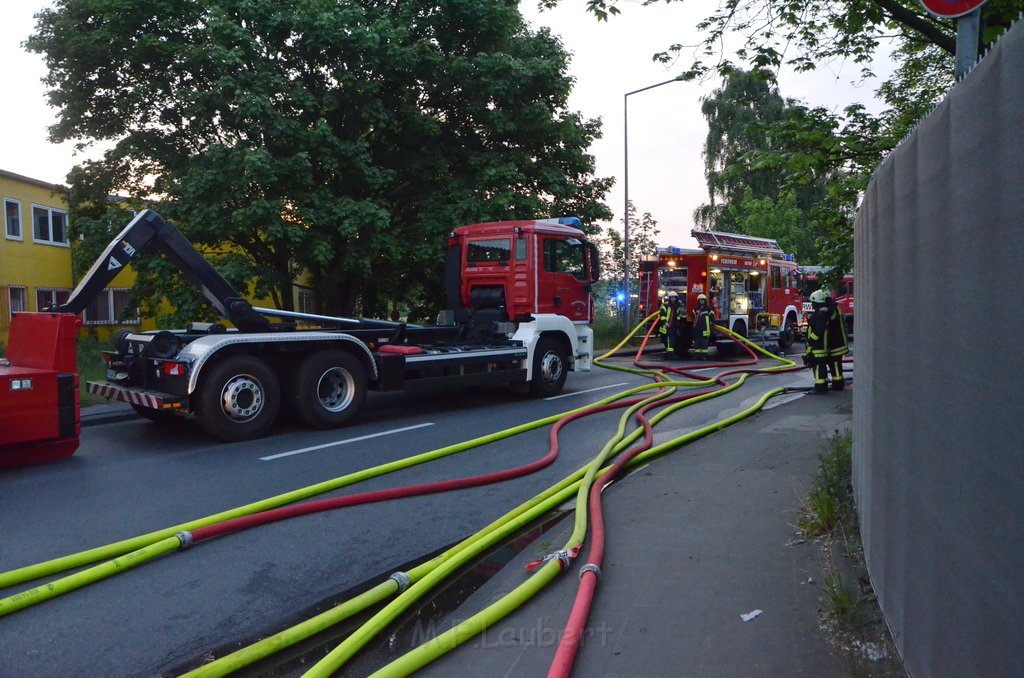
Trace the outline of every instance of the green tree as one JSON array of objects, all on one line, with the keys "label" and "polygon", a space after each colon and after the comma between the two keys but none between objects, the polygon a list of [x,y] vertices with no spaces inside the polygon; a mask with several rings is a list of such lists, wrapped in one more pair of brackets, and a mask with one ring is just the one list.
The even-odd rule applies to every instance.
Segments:
[{"label": "green tree", "polygon": [[[673,45],[654,58],[668,63],[692,52],[694,57],[684,77],[728,76],[741,68],[777,72],[783,65],[805,72],[826,64],[852,64],[860,68],[860,77],[871,76],[870,64],[884,59],[897,64],[894,73],[877,91],[888,108],[879,116],[870,115],[857,103],[840,112],[823,109],[798,107],[781,120],[761,127],[766,135],[777,134],[781,139],[771,147],[756,149],[730,165],[738,171],[781,169],[786,180],[771,211],[778,218],[787,212],[786,202],[794,199],[809,218],[807,225],[821,259],[838,271],[850,269],[852,254],[852,219],[862,190],[877,163],[943,97],[952,83],[956,38],[956,21],[932,17],[917,0],[724,0],[696,27],[702,32],[698,46]],[[1024,11],[1024,0],[991,0],[981,7],[980,54]],[[619,12],[613,0],[588,0],[587,8],[601,21]],[[801,191],[820,183],[824,194],[808,209],[801,205]],[[769,199],[754,192],[754,214],[763,211]],[[730,44],[742,45],[731,54],[722,50]]]},{"label": "green tree", "polygon": [[[601,281],[607,284],[603,287],[605,296],[612,297],[623,287],[623,265],[626,259],[622,229],[609,226],[595,236],[594,241],[601,250]],[[637,217],[637,209],[632,200],[629,204],[630,234],[630,258],[635,272],[638,260],[644,257],[653,256],[657,253],[657,238],[662,232],[657,226],[657,220],[648,212],[644,212],[642,216]]]},{"label": "green tree", "polygon": [[739,231],[736,210],[746,194],[761,198],[777,194],[784,180],[779,172],[766,169],[750,172],[740,171],[741,161],[746,152],[769,149],[771,137],[763,132],[765,127],[782,119],[788,104],[779,94],[772,75],[765,71],[734,71],[727,73],[722,86],[703,98],[701,109],[708,123],[708,131],[703,150],[705,173],[710,201],[694,210],[694,220],[697,226],[708,230]]},{"label": "green tree", "polygon": [[[568,55],[548,31],[530,31],[513,4],[503,0],[439,0],[435,3],[231,0],[170,0],[158,3],[125,3],[120,0],[61,0],[42,12],[26,47],[45,56],[50,100],[59,110],[51,139],[113,143],[101,160],[84,164],[70,174],[77,230],[109,231],[106,196],[123,194],[126,203],[152,205],[173,220],[245,294],[270,297],[288,309],[298,272],[308,271],[321,311],[331,313],[382,312],[389,298],[415,303],[440,302],[440,269],[445,236],[456,225],[494,219],[574,214],[586,223],[611,217],[602,200],[612,181],[593,177],[594,162],[586,150],[600,133],[599,123],[568,110]],[[177,322],[191,317],[197,295],[160,261],[139,264],[151,311],[164,291],[170,296]]]}]

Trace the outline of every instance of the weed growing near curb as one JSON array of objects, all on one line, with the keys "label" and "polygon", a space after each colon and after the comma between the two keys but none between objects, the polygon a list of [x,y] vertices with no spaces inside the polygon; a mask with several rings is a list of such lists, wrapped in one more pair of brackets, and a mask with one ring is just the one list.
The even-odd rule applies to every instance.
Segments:
[{"label": "weed growing near curb", "polygon": [[819,457],[818,475],[813,489],[804,504],[797,526],[802,536],[813,539],[820,547],[819,563],[822,569],[823,589],[822,624],[830,630],[831,641],[852,659],[851,675],[869,675],[888,676],[905,675],[869,582],[865,563],[852,487],[852,434],[836,432],[827,439],[825,448]]},{"label": "weed growing near curb", "polygon": [[798,522],[798,526],[804,536],[811,537],[831,534],[839,525],[856,525],[856,516],[853,504],[852,491],[852,437],[849,433],[841,434],[837,431],[829,439],[825,451],[820,455],[818,476],[815,487],[808,499],[803,512]]}]

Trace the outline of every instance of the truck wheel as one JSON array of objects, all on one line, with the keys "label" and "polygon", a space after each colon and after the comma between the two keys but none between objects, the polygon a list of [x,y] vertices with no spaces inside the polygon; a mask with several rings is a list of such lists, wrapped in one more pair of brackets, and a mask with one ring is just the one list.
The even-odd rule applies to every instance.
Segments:
[{"label": "truck wheel", "polygon": [[561,342],[552,337],[542,335],[537,344],[534,356],[530,389],[532,395],[542,397],[554,395],[561,391],[566,380],[568,367],[566,354]]},{"label": "truck wheel", "polygon": [[780,351],[785,351],[792,345],[796,335],[796,317],[792,314],[788,314],[780,332],[778,342]]},{"label": "truck wheel", "polygon": [[237,355],[228,357],[212,367],[201,383],[196,411],[198,422],[208,434],[229,442],[256,438],[265,433],[275,421],[280,405],[280,388],[275,373],[261,360],[251,356]]},{"label": "truck wheel", "polygon": [[344,425],[358,412],[365,398],[367,389],[367,377],[365,368],[355,356],[343,350],[330,350],[314,353],[301,363],[290,385],[289,392],[293,412],[307,425],[318,428],[330,428]]}]

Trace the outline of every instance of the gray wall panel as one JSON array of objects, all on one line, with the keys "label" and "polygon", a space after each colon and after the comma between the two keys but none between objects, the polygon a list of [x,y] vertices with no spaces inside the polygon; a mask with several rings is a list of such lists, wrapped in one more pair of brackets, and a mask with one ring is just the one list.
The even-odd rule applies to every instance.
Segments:
[{"label": "gray wall panel", "polygon": [[1024,27],[1017,25],[878,168],[866,193],[854,228],[857,289],[856,384],[854,398],[854,481],[867,561],[875,589],[908,669],[914,675],[1009,675],[1020,672],[1024,657],[1024,524],[1024,360],[1019,345],[1024,335],[1024,55]]}]

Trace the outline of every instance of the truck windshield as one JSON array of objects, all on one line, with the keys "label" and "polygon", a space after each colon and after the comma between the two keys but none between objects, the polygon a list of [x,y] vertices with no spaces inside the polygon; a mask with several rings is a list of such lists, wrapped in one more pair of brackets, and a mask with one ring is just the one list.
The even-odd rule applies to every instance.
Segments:
[{"label": "truck windshield", "polygon": [[544,242],[544,270],[548,272],[559,272],[572,274],[576,279],[586,280],[586,273],[584,263],[583,244],[578,240],[573,239],[569,241],[549,239]]},{"label": "truck windshield", "polygon": [[509,239],[496,239],[494,240],[481,240],[469,242],[467,250],[467,263],[503,263],[507,264],[510,258],[511,247]]}]

